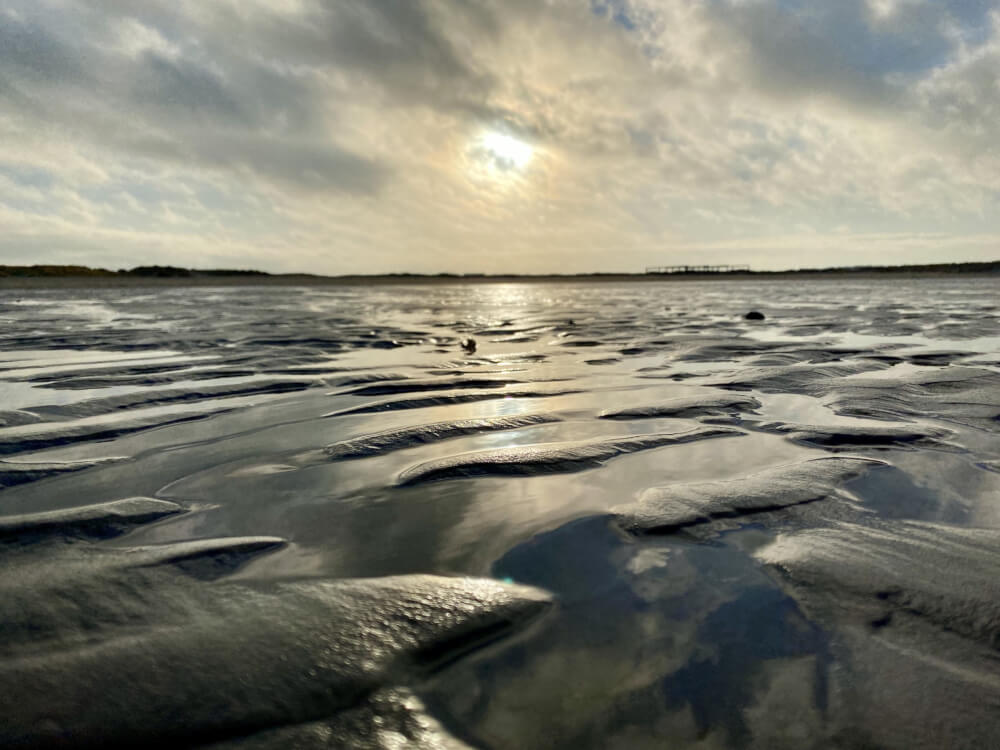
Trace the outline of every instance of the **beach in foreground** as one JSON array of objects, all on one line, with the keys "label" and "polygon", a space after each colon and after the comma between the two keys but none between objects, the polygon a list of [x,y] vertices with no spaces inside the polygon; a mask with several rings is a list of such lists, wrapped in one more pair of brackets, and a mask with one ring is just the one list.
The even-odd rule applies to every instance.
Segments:
[{"label": "beach in foreground", "polygon": [[890,278],[581,283],[5,289],[0,297],[0,629],[0,744],[6,747],[423,748],[931,748],[990,747],[1000,738],[1000,315],[993,278]]}]

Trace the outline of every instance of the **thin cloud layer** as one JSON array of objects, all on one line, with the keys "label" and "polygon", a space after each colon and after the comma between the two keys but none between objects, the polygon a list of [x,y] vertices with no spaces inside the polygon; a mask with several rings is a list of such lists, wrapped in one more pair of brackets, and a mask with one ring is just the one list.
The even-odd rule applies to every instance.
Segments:
[{"label": "thin cloud layer", "polygon": [[152,263],[326,273],[640,270],[646,265],[690,262],[749,263],[758,268],[993,259],[1000,241],[1000,1],[910,0],[657,0],[238,0],[93,0],[12,0],[0,16],[0,263],[82,263],[112,267]]}]

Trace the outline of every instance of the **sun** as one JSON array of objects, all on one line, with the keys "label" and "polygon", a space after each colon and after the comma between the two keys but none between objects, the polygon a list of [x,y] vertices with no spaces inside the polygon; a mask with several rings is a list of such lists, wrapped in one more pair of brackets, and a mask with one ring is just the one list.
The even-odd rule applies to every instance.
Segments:
[{"label": "sun", "polygon": [[492,130],[484,133],[478,139],[477,150],[484,161],[488,162],[490,166],[501,171],[523,170],[531,161],[534,155],[534,149],[531,144],[508,134]]}]

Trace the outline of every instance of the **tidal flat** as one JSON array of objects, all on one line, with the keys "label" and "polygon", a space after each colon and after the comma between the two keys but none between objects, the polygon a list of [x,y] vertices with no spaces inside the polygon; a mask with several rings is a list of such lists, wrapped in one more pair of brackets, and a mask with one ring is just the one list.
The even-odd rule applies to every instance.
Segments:
[{"label": "tidal flat", "polygon": [[1,290],[0,307],[0,743],[3,747],[422,748],[976,748],[1000,746],[1000,308],[995,277],[309,287],[255,286]]}]

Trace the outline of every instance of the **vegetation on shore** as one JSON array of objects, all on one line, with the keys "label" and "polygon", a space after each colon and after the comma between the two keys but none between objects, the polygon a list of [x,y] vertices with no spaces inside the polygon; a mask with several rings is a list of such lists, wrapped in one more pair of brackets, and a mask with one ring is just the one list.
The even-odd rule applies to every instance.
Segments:
[{"label": "vegetation on shore", "polygon": [[74,265],[38,265],[24,266],[0,265],[0,277],[86,277],[189,278],[219,276],[271,276],[266,272],[254,270],[212,269],[190,269],[171,266],[143,266],[115,271],[106,269]]},{"label": "vegetation on shore", "polygon": [[519,280],[603,280],[657,279],[683,277],[713,278],[720,277],[762,277],[792,275],[869,275],[892,274],[912,275],[927,274],[1000,274],[1000,260],[995,261],[889,266],[861,266],[793,269],[778,271],[747,271],[704,273],[697,272],[660,274],[652,273],[512,274],[458,274],[450,273],[428,274],[403,273],[329,276],[304,273],[276,274],[250,269],[196,269],[155,265],[116,270],[73,265],[0,265],[0,279],[91,279],[96,281],[181,280],[204,282],[215,280],[274,282],[284,280],[320,283],[327,282],[406,281]]}]

